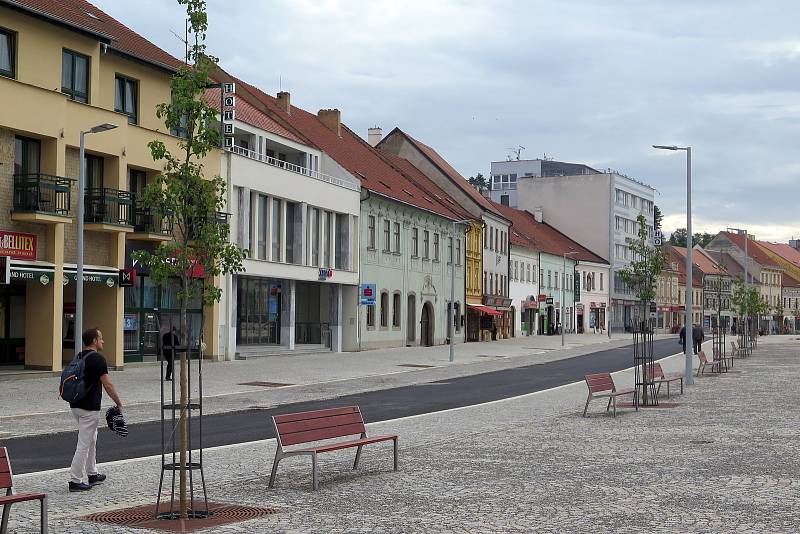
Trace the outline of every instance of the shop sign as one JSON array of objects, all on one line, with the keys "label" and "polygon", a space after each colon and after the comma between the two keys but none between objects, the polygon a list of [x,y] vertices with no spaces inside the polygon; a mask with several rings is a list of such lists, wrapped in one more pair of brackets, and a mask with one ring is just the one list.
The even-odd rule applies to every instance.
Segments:
[{"label": "shop sign", "polygon": [[580,303],[576,304],[576,311],[579,312],[583,313],[584,309],[584,304]]},{"label": "shop sign", "polygon": [[601,308],[606,308],[606,302],[601,302],[600,305]]},{"label": "shop sign", "polygon": [[136,280],[136,270],[131,268],[121,269],[119,275],[119,283],[120,287],[134,287]]},{"label": "shop sign", "polygon": [[16,269],[16,268],[10,271],[10,280],[14,281],[31,282],[37,281],[46,287],[53,279],[53,272],[44,272],[40,270],[30,269]]},{"label": "shop sign", "polygon": [[509,298],[500,297],[492,296],[484,296],[482,303],[483,305],[490,306],[506,308],[510,307],[512,300]]},{"label": "shop sign", "polygon": [[320,268],[319,271],[319,278],[317,278],[321,281],[325,281],[333,277],[333,270],[328,268]]},{"label": "shop sign", "polygon": [[573,300],[575,301],[580,300],[580,277],[578,276],[574,276],[573,274],[574,286],[574,293]]},{"label": "shop sign", "polygon": [[540,294],[538,297],[538,301],[541,302],[545,302],[547,298],[547,295],[545,294]]},{"label": "shop sign", "polygon": [[523,300],[521,303],[521,308],[522,310],[531,309],[538,309],[538,301],[534,298],[536,297],[531,297],[531,298],[527,300]]},{"label": "shop sign", "polygon": [[376,302],[376,284],[364,283],[366,284],[361,284],[359,291],[360,295],[360,304],[368,306],[375,306]]},{"label": "shop sign", "polygon": [[138,331],[139,327],[139,319],[138,314],[127,314],[124,316],[123,329],[125,331]]},{"label": "shop sign", "polygon": [[547,297],[545,301],[546,304],[549,305],[553,305],[554,301],[553,297]]},{"label": "shop sign", "polygon": [[33,234],[22,233],[16,232],[0,231],[0,256],[7,256],[13,259],[32,260],[36,260],[37,236]]},{"label": "shop sign", "polygon": [[[103,284],[110,288],[115,287],[118,283],[118,275],[103,273],[91,273],[84,272],[83,279],[84,283],[97,284]],[[77,272],[65,272],[63,275],[63,285],[67,285],[71,283],[77,283]]]}]

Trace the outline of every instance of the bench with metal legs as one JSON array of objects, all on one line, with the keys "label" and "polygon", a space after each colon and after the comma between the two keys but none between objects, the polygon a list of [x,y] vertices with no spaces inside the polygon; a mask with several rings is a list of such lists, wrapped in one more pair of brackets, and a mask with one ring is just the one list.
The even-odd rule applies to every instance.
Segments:
[{"label": "bench with metal legs", "polygon": [[585,380],[589,391],[585,407],[583,413],[584,418],[586,415],[590,401],[596,398],[604,398],[608,397],[607,412],[613,406],[613,414],[616,418],[616,399],[618,396],[631,395],[635,394],[635,389],[628,389],[618,390],[615,385],[610,373],[593,374],[585,375]]},{"label": "bench with metal legs", "polygon": [[48,530],[47,495],[42,493],[34,493],[14,494],[13,489],[12,471],[6,447],[0,447],[0,489],[6,489],[6,496],[0,495],[0,504],[3,508],[2,517],[0,521],[0,534],[7,534],[8,523],[10,514],[11,505],[16,503],[36,500],[40,501],[41,534],[46,534]]}]

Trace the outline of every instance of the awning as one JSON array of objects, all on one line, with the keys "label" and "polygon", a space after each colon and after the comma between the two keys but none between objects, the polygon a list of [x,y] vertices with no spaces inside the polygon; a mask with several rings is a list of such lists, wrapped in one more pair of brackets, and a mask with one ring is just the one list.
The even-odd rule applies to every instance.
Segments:
[{"label": "awning", "polygon": [[486,306],[480,305],[468,305],[468,307],[473,309],[478,310],[489,315],[498,316],[502,316],[503,313],[492,308]]}]

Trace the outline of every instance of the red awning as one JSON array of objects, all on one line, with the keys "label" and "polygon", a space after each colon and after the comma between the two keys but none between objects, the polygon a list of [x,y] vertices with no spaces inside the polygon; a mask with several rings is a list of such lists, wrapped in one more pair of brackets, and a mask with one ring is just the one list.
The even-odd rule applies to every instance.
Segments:
[{"label": "red awning", "polygon": [[480,311],[489,315],[499,316],[503,316],[503,313],[492,308],[486,306],[478,305],[468,305],[469,307]]}]

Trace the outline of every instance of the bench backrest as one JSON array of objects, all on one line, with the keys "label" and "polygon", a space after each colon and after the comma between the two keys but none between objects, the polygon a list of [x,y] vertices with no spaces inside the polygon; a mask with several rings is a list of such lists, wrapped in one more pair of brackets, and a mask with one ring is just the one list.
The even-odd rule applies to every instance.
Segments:
[{"label": "bench backrest", "polygon": [[731,346],[734,351],[738,350],[737,349],[737,345],[736,341],[731,341]]},{"label": "bench backrest", "polygon": [[365,428],[363,418],[358,406],[345,407],[319,410],[272,416],[279,442],[283,446],[287,446],[365,433]]},{"label": "bench backrest", "polygon": [[0,447],[0,489],[8,489],[13,488],[11,468],[6,447]]},{"label": "bench backrest", "polygon": [[704,352],[704,351],[701,350],[698,356],[701,362],[705,364],[709,363],[708,362],[707,358]]},{"label": "bench backrest", "polygon": [[652,376],[647,378],[660,378],[664,377],[664,373],[660,363],[655,362],[650,366],[646,366],[647,372],[649,375],[652,370]]},{"label": "bench backrest", "polygon": [[588,388],[591,393],[599,393],[607,391],[615,391],[616,388],[610,373],[599,373],[597,374],[593,374],[585,375],[585,380]]}]

